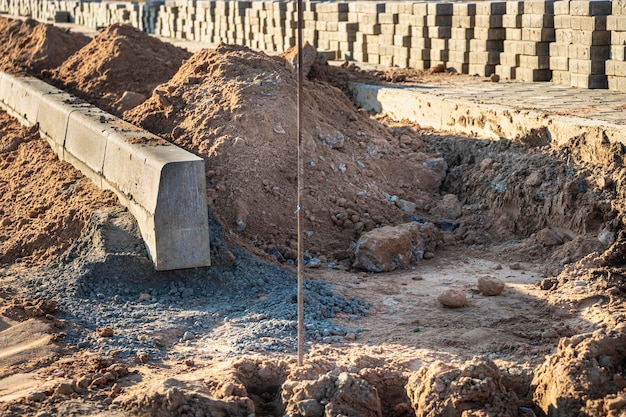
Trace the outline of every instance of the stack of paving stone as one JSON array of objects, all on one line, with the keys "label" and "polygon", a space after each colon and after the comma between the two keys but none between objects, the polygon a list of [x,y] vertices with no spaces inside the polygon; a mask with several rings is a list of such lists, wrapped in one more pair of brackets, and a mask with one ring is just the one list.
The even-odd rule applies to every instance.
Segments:
[{"label": "stack of paving stone", "polygon": [[626,0],[613,0],[612,15],[607,18],[607,29],[611,31],[611,52],[610,59],[606,63],[606,73],[608,81],[608,89],[622,91],[626,92]]},{"label": "stack of paving stone", "polygon": [[553,75],[553,82],[583,88],[607,88],[607,78],[605,72],[605,63],[610,56],[611,33],[607,29],[607,16],[611,14],[611,1],[606,0],[564,1],[555,3],[555,20],[556,42],[551,45],[550,54],[551,54],[550,63],[556,70],[556,76]]},{"label": "stack of paving stone", "polygon": [[468,73],[483,76],[491,76],[495,71],[496,66],[500,63],[500,55],[503,50],[503,43],[505,38],[506,32],[503,26],[503,16],[506,11],[506,2],[492,1],[494,2],[480,2],[476,4],[476,12],[474,17],[475,23],[473,31],[473,38],[470,42],[470,47]]},{"label": "stack of paving stone", "polygon": [[[306,38],[304,38],[317,47],[320,51],[327,51],[327,58],[336,59],[342,56],[342,52],[339,44],[344,42],[344,46],[349,47],[348,43],[351,43],[350,36],[355,36],[354,28],[348,27],[349,3],[345,2],[325,2],[315,4],[315,12],[317,18],[315,22],[315,33],[317,37],[317,44]],[[338,29],[341,23],[343,30],[352,29],[352,33],[348,32],[343,32]],[[345,53],[349,56],[353,53],[349,48]],[[311,23],[304,19],[307,27],[312,26]]]},{"label": "stack of paving stone", "polygon": [[246,44],[256,49],[260,49],[270,51],[283,51],[294,45],[296,41],[295,22],[296,16],[295,5],[292,3],[278,2],[255,2],[253,1],[250,8],[246,10],[244,21],[244,30],[246,33]]},{"label": "stack of paving stone", "polygon": [[349,16],[351,22],[357,22],[356,28],[352,26],[349,28],[356,29],[354,36],[355,39],[352,46],[352,58],[358,62],[380,63],[380,49],[378,44],[379,36],[381,33],[381,25],[379,21],[380,14],[385,12],[386,4],[382,3],[355,2],[349,4]]},{"label": "stack of paving stone", "polygon": [[418,69],[427,69],[431,67],[430,56],[431,43],[428,36],[427,19],[428,8],[426,3],[417,3],[413,5],[413,17],[405,17],[409,22],[411,28],[411,32],[409,54],[409,66]]},{"label": "stack of paving stone", "polygon": [[476,3],[455,3],[453,6],[451,37],[448,43],[449,47],[447,67],[451,70],[461,73],[469,73],[470,52],[472,51],[470,44],[474,37],[474,31],[476,11]]},{"label": "stack of paving stone", "polygon": [[505,39],[503,42],[503,51],[500,55],[500,63],[496,66],[495,73],[504,79],[516,79],[516,69],[520,66],[520,61],[519,57],[524,53],[524,44],[522,41],[522,17],[524,9],[524,1],[510,1],[506,3],[506,11],[503,17],[503,26],[505,29]]},{"label": "stack of paving stone", "polygon": [[208,43],[212,43],[214,38],[215,18],[215,1],[198,1],[196,4],[195,16],[196,14],[197,21],[193,38],[197,41]]},{"label": "stack of paving stone", "polygon": [[[506,25],[506,40],[503,44],[503,52],[500,57],[500,64],[496,70],[499,75],[505,78],[515,79],[529,82],[536,81],[549,81],[553,75],[550,69],[550,43],[555,41],[554,18],[554,0],[528,0],[523,2],[507,2],[507,11],[503,21]],[[511,27],[514,23],[515,27]]]},{"label": "stack of paving stone", "polygon": [[452,25],[453,3],[445,2],[436,2],[438,3],[429,2],[427,5],[426,27],[427,37],[430,43],[429,48],[424,50],[424,58],[428,58],[431,67],[436,67],[441,65],[445,66],[449,58],[448,54],[449,50],[449,41],[451,37]]}]

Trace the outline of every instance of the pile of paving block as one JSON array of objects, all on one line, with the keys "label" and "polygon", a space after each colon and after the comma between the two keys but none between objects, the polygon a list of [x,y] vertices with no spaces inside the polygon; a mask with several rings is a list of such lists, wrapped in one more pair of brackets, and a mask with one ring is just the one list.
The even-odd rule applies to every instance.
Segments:
[{"label": "pile of paving block", "polygon": [[[441,69],[482,76],[496,74],[502,79],[529,81],[546,81],[583,88],[608,88],[626,91],[626,0],[534,0],[455,2],[449,1],[327,1],[305,0],[303,12],[303,38],[312,44],[329,59],[351,60],[390,67],[412,67],[418,69]],[[119,22],[127,23],[160,36],[204,42],[211,45],[221,42],[234,43],[269,52],[281,52],[295,45],[298,19],[295,1],[280,0],[149,0],[144,3],[122,2],[86,2],[63,0],[0,0],[0,12],[31,17],[41,20],[69,21],[96,28]]]},{"label": "pile of paving block", "polygon": [[626,0],[613,0],[612,5],[612,15],[607,17],[607,30],[611,32],[610,55],[609,60],[606,61],[605,71],[607,76],[608,88],[614,90],[622,91],[626,92]]},{"label": "pile of paving block", "polygon": [[28,17],[41,21],[64,22],[70,22],[90,27],[94,29],[102,28],[115,23],[121,23],[128,24],[141,29],[149,33],[154,33],[156,20],[159,9],[163,1],[152,1],[143,3],[131,2],[70,1],[14,0],[0,0],[0,13],[6,13],[10,15]]}]

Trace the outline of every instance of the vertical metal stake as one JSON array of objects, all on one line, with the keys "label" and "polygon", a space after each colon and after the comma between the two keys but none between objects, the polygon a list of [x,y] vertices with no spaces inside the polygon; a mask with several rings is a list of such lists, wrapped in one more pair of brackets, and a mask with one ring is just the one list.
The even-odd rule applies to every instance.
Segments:
[{"label": "vertical metal stake", "polygon": [[301,223],[301,215],[302,209],[301,199],[303,167],[301,151],[302,133],[302,103],[303,81],[302,33],[303,11],[303,4],[302,0],[297,0],[297,71],[297,132],[297,157],[298,161],[297,186],[297,249],[298,253],[297,258],[297,273],[298,289],[297,293],[298,303],[298,366],[303,366],[303,360],[305,343],[304,320],[304,289],[302,240]]}]

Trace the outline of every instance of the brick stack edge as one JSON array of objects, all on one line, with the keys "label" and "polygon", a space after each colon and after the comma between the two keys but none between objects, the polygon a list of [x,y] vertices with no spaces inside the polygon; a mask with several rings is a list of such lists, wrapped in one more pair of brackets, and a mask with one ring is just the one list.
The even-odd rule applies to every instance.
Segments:
[{"label": "brick stack edge", "polygon": [[[393,67],[425,69],[443,65],[458,72],[487,76],[496,73],[503,79],[514,79],[526,81],[545,81],[582,88],[626,91],[626,0],[546,0],[454,2],[417,2],[395,1],[377,3],[370,1],[336,2],[306,0],[304,4],[303,37],[330,59],[350,60]],[[68,21],[96,28],[119,22],[130,24],[147,32],[167,37],[211,43],[235,43],[270,52],[281,52],[295,45],[297,17],[295,1],[169,0],[148,1],[144,3],[122,2],[91,2],[44,0],[0,0],[0,13],[27,16],[44,21]]]}]

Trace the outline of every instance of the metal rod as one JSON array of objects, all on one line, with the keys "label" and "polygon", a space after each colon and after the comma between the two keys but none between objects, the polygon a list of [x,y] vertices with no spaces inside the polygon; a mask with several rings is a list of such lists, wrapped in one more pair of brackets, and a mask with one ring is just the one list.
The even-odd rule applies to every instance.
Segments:
[{"label": "metal rod", "polygon": [[302,208],[301,199],[303,177],[303,167],[301,151],[302,135],[302,110],[303,76],[302,37],[303,15],[303,0],[297,0],[297,96],[297,166],[298,171],[297,176],[297,209],[296,213],[297,217],[297,253],[298,309],[298,360],[297,362],[299,367],[303,365],[303,360],[305,344],[304,317],[304,289],[302,240],[301,223]]}]

